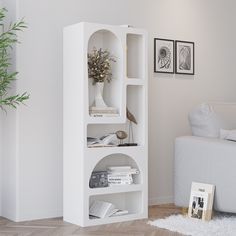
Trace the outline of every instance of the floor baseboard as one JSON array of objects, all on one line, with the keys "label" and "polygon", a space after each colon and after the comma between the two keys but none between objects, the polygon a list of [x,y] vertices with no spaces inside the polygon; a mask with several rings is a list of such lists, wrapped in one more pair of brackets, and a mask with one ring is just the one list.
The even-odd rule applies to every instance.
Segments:
[{"label": "floor baseboard", "polygon": [[154,205],[166,204],[173,203],[174,201],[174,197],[172,196],[163,196],[165,197],[150,198],[149,199],[149,206]]}]

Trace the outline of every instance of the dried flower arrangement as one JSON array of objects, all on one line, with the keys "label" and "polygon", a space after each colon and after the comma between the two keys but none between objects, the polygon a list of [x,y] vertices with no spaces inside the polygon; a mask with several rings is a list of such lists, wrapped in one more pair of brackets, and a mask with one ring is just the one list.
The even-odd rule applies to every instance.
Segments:
[{"label": "dried flower arrangement", "polygon": [[93,84],[100,82],[106,82],[104,81],[110,82],[112,79],[112,75],[111,62],[116,62],[115,58],[111,55],[109,51],[100,49],[98,51],[95,47],[91,53],[88,53],[88,76],[93,79]]}]

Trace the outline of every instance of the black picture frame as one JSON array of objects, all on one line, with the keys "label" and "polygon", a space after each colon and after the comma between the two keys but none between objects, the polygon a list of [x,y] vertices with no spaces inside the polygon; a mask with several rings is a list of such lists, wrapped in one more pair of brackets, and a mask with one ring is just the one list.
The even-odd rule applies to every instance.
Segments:
[{"label": "black picture frame", "polygon": [[163,73],[174,74],[174,56],[175,58],[174,52],[175,54],[174,47],[174,40],[168,39],[158,38],[154,38],[154,73]]},{"label": "black picture frame", "polygon": [[177,74],[194,75],[195,73],[195,46],[194,42],[193,42],[177,40],[175,42],[175,73]]}]

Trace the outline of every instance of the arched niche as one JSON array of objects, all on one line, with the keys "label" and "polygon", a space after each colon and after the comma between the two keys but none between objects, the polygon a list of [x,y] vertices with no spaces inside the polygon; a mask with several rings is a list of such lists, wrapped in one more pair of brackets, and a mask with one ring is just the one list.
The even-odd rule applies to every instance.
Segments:
[{"label": "arched niche", "polygon": [[[100,30],[93,33],[90,37],[88,41],[88,53],[91,53],[94,48],[98,49],[102,48],[104,50],[108,50],[113,57],[115,58],[116,62],[112,63],[112,81],[109,83],[105,82],[104,91],[103,97],[106,104],[111,107],[116,107],[120,113],[121,106],[122,86],[121,86],[124,74],[123,69],[124,69],[123,62],[123,50],[121,41],[116,34],[108,30]],[[89,79],[88,87],[89,95],[89,106],[93,106],[94,100],[94,87],[92,83],[92,79]]]},{"label": "arched niche", "polygon": [[108,167],[113,166],[130,166],[139,170],[139,174],[137,174],[133,175],[133,178],[134,184],[141,184],[142,175],[141,171],[136,162],[133,158],[127,155],[119,153],[115,153],[117,154],[113,154],[103,157],[95,166],[92,172],[95,171],[106,171]]}]

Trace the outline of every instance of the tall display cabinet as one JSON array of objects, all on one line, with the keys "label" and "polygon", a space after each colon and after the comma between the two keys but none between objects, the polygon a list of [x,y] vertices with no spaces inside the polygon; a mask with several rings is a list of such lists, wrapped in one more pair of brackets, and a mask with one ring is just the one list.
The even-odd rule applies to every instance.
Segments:
[{"label": "tall display cabinet", "polygon": [[[84,22],[69,26],[64,28],[64,82],[63,87],[64,91],[64,145],[63,149],[64,185],[64,220],[81,226],[88,226],[146,218],[148,214],[148,154],[147,97],[147,34],[145,30],[128,27],[97,24]],[[119,116],[109,117],[91,117],[88,111],[94,100],[94,86],[88,76],[87,55],[94,47],[108,50],[117,60],[112,66],[112,83],[106,83],[104,89],[104,99],[107,105],[117,109]],[[89,182],[92,171],[103,170],[110,166],[128,165],[138,169],[140,174],[135,177],[133,184],[99,188],[89,188]],[[134,141],[139,145],[123,147],[107,147],[87,148],[87,136],[97,137],[121,130],[128,131],[128,122],[126,116],[126,107],[131,111],[139,124],[133,126]],[[121,209],[128,209],[128,214],[100,219],[94,219],[89,217],[89,207],[94,200],[99,200],[111,202]]]}]

